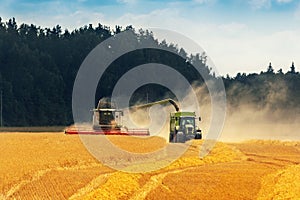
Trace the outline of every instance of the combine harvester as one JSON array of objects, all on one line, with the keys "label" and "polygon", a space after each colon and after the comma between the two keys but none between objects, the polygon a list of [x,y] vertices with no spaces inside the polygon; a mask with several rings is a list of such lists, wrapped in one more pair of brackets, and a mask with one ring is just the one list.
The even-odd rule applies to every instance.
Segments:
[{"label": "combine harvester", "polygon": [[147,129],[129,129],[125,126],[122,125],[122,123],[123,111],[116,108],[116,106],[112,101],[111,103],[110,99],[105,98],[100,100],[99,100],[97,108],[93,109],[93,123],[92,127],[88,127],[84,126],[80,127],[70,127],[65,130],[66,135],[67,134],[88,134],[111,135],[124,135],[145,136],[150,136],[149,130]]},{"label": "combine harvester", "polygon": [[[93,124],[92,128],[87,129],[84,127],[71,127],[66,129],[65,132],[67,134],[88,134],[111,135],[119,135],[142,136],[150,136],[149,129],[130,129],[122,125],[123,110],[118,110],[115,104],[108,99],[100,99],[96,109],[93,109]],[[130,110],[134,110],[148,108],[154,105],[170,103],[174,106],[176,112],[170,114],[170,123],[169,130],[170,132],[169,137],[169,141],[174,143],[179,142],[184,142],[193,139],[202,139],[202,134],[200,129],[196,125],[196,116],[195,112],[181,112],[178,105],[174,100],[170,99],[166,99],[160,101],[129,107]],[[199,122],[201,119],[199,116]]]}]

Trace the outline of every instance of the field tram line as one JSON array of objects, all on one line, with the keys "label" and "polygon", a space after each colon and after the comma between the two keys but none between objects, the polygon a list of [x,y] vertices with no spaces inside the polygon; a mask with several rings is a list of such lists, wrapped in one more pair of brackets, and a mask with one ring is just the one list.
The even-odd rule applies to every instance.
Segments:
[{"label": "field tram line", "polygon": [[175,169],[160,173],[153,175],[150,178],[141,188],[134,192],[134,194],[128,199],[133,200],[138,200],[145,199],[149,193],[158,187],[161,186],[168,190],[170,190],[167,186],[163,185],[162,184],[163,179],[168,175],[173,174],[184,172],[184,171],[192,169],[196,169],[200,166],[191,166],[187,167],[184,167],[180,169]]},{"label": "field tram line", "polygon": [[52,171],[56,171],[73,170],[87,169],[96,167],[103,166],[102,164],[94,163],[90,164],[86,164],[86,165],[79,164],[72,166],[67,166],[69,167],[63,166],[65,167],[60,166],[58,167],[40,170],[36,172],[28,179],[23,180],[11,187],[6,194],[0,194],[0,200],[5,200],[10,198],[23,187],[28,184],[32,182],[37,181],[41,178],[46,174]]},{"label": "field tram line", "polygon": [[[245,154],[248,158],[247,157],[247,161],[259,163],[264,164],[272,165],[274,166],[281,167],[292,164],[292,165],[296,165],[300,164],[300,162],[290,160],[286,159],[279,158],[273,157],[262,155],[250,153],[245,153]],[[278,161],[281,162],[283,163],[278,163]],[[264,159],[266,160],[263,160]]]},{"label": "field tram line", "polygon": [[108,180],[109,176],[110,176],[116,172],[111,172],[109,173],[105,173],[100,175],[95,178],[85,186],[82,188],[81,188],[75,193],[70,197],[67,199],[72,200],[78,199],[84,196],[85,196],[94,190],[98,188]]}]

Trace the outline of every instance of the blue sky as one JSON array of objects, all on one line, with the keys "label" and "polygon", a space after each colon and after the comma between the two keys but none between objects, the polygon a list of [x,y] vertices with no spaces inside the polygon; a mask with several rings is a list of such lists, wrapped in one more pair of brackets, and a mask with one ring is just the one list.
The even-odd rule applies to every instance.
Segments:
[{"label": "blue sky", "polygon": [[169,0],[163,1],[155,0],[53,0],[1,0],[0,15],[5,21],[11,17],[16,17],[18,23],[33,23],[45,27],[52,27],[59,23],[63,28],[74,29],[90,23],[95,24],[101,23],[113,27],[118,24],[124,26],[131,24],[137,28],[147,28],[151,27],[164,28],[178,32],[190,38],[199,44],[207,53],[217,67],[220,73],[234,75],[239,71],[250,73],[265,70],[271,61],[276,70],[282,68],[287,71],[293,60],[300,70],[300,0],[182,0]]}]

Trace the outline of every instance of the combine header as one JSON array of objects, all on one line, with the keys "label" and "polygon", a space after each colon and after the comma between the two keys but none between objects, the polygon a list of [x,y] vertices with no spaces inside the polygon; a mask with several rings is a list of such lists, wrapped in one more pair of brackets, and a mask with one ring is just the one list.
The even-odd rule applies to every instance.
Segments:
[{"label": "combine header", "polygon": [[[121,135],[144,136],[150,136],[149,129],[129,129],[125,126],[122,125],[123,111],[117,109],[115,104],[108,99],[101,99],[98,104],[97,108],[92,110],[93,112],[93,126],[87,129],[84,127],[71,127],[66,129],[65,132],[67,134],[90,134],[113,135]],[[169,138],[169,142],[177,143],[178,142],[184,142],[188,140],[195,139],[202,139],[202,135],[201,130],[197,127],[196,122],[196,116],[195,112],[184,112],[180,111],[179,107],[175,101],[171,99],[166,99],[160,101],[129,107],[129,109],[136,110],[150,107],[154,105],[170,103],[175,107],[176,112],[170,114]],[[201,119],[199,116],[199,121]]]},{"label": "combine header", "polygon": [[83,127],[70,127],[65,130],[66,135],[67,134],[89,134],[110,135],[122,135],[145,136],[149,136],[150,134],[148,129],[129,129],[125,126],[122,125],[122,123],[123,111],[117,109],[115,104],[108,99],[102,99],[100,100],[99,100],[97,108],[93,109],[93,126],[91,127],[81,126]]}]

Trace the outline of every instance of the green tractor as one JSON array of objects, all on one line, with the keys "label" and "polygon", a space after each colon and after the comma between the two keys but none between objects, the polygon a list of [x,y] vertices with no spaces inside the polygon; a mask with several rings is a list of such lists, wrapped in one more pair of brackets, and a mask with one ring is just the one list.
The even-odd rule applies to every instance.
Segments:
[{"label": "green tractor", "polygon": [[[177,112],[171,113],[170,114],[170,129],[169,142],[174,143],[183,143],[189,140],[194,139],[202,139],[202,135],[201,131],[198,127],[196,121],[197,123],[197,120],[195,112],[184,112],[180,111],[178,104],[172,99],[166,99],[164,100],[158,101],[141,105],[130,107],[131,108],[137,109],[151,107],[152,105],[169,103],[173,105],[176,111]],[[198,120],[201,121],[201,119],[199,116]]]},{"label": "green tractor", "polygon": [[[178,111],[174,113],[170,113],[170,129],[169,142],[175,143],[180,142],[185,142],[192,139],[202,139],[202,135],[201,130],[197,128],[196,121],[196,116],[195,112],[180,112]],[[200,117],[199,120],[200,122]]]}]

